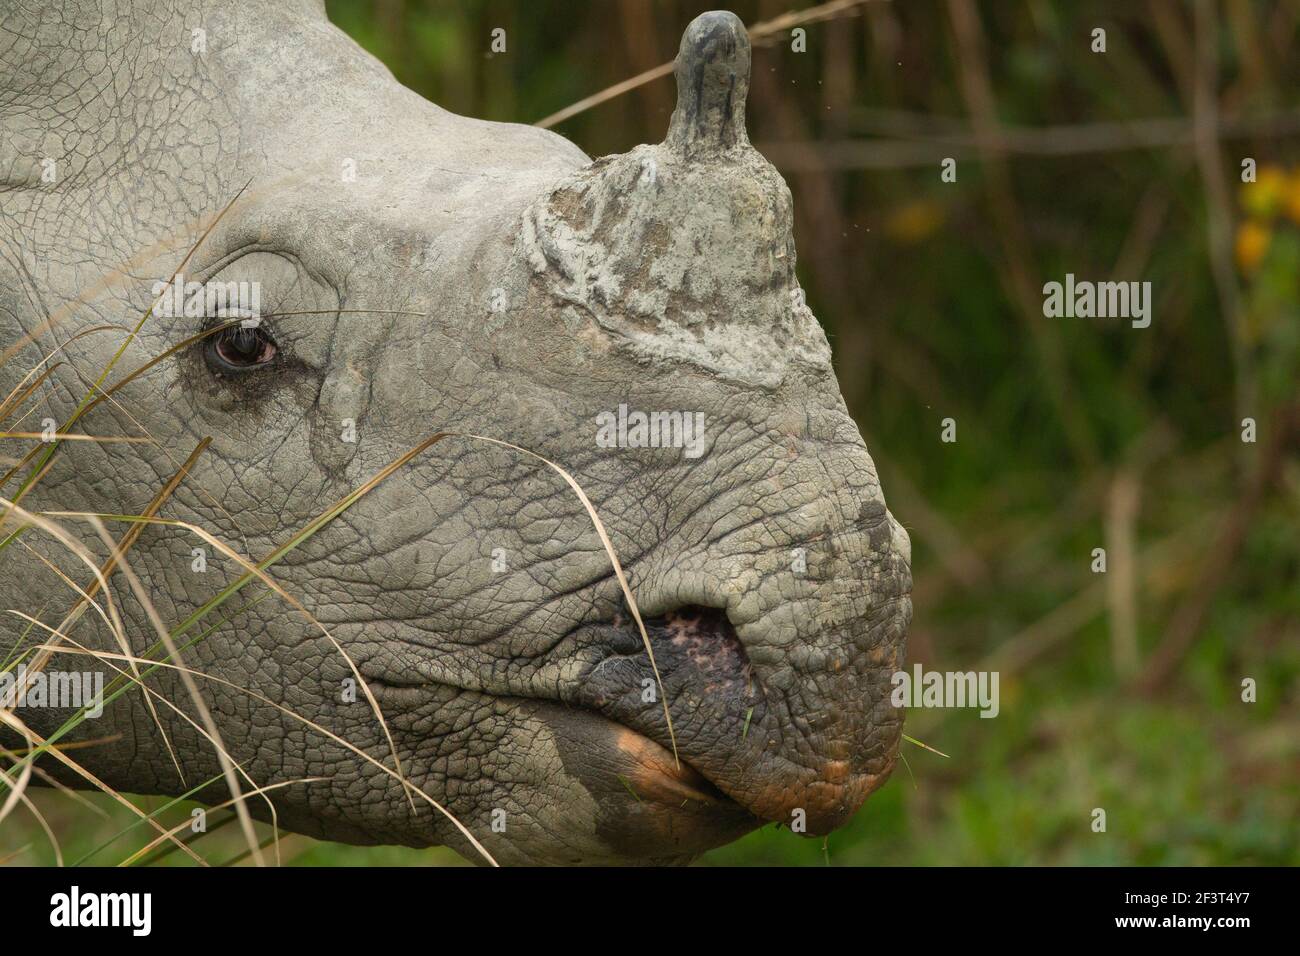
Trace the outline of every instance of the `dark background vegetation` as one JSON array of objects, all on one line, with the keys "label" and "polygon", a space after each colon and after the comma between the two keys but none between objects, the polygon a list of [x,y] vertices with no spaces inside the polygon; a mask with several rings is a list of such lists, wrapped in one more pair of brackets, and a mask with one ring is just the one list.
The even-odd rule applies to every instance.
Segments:
[{"label": "dark background vegetation", "polygon": [[[1300,862],[1300,473],[1297,457],[1297,372],[1300,360],[1300,0],[1100,2],[898,0],[866,3],[806,28],[807,52],[793,53],[788,29],[755,49],[748,121],[752,141],[780,170],[794,192],[800,279],[833,344],[842,389],[877,464],[890,507],[913,535],[915,616],[908,657],[930,669],[1000,671],[1002,713],[988,721],[972,710],[911,711],[906,730],[949,758],[904,743],[904,764],[847,827],[822,844],[771,826],[705,857],[704,864],[1279,864]],[[686,23],[711,4],[673,0],[490,2],[423,0],[328,0],[329,16],[414,90],[456,113],[528,124],[672,58]],[[593,157],[663,139],[675,96],[670,76],[614,98],[555,127]],[[1044,319],[1042,285],[1070,273],[1089,280],[1150,280],[1155,298],[1151,328],[1134,330],[1124,320]],[[295,838],[286,858],[317,864],[458,862],[449,852],[347,847]],[[751,26],[814,4],[739,0],[729,6]],[[488,54],[492,28],[507,29],[508,52]],[[957,183],[940,182],[942,158],[958,159]],[[1241,184],[1242,158],[1257,160],[1258,182]],[[1090,570],[1095,547],[1107,548],[1107,573]],[[957,442],[940,442],[942,419],[956,420]],[[1240,440],[1245,417],[1257,421],[1258,442]],[[1258,702],[1240,700],[1245,677],[1257,681]],[[1095,27],[1106,29],[1106,53],[1090,50]],[[1107,810],[1107,832],[1090,828],[1096,807]]]}]

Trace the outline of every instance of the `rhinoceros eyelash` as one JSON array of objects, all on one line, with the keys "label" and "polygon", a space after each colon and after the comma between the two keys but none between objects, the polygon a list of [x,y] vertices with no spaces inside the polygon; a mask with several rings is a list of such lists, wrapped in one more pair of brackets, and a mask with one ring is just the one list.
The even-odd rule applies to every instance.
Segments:
[{"label": "rhinoceros eyelash", "polygon": [[[300,339],[305,338],[319,331],[318,323],[322,318],[338,315],[337,310],[314,310],[310,311],[291,311],[262,313],[258,318],[258,324],[282,346],[287,346]],[[235,315],[226,315],[211,323],[214,327],[240,318]]]},{"label": "rhinoceros eyelash", "polygon": [[[325,320],[346,315],[367,314],[368,310],[323,310],[288,310],[280,312],[262,312],[257,317],[257,325],[266,332],[281,349],[286,349],[299,341],[321,332],[319,323]],[[199,332],[211,333],[204,338],[210,338],[215,329],[240,321],[241,315],[231,312],[219,312],[205,320]]]},{"label": "rhinoceros eyelash", "polygon": [[[260,329],[279,346],[286,346],[310,334],[310,329],[302,326],[294,327],[288,319],[293,313],[263,313],[250,326]],[[205,340],[215,335],[221,334],[220,330],[238,328],[243,318],[236,314],[217,314],[204,323],[201,332],[206,333]],[[280,318],[276,323],[267,320],[272,318]]]},{"label": "rhinoceros eyelash", "polygon": [[268,335],[272,334],[271,326],[262,315],[252,320],[238,314],[220,313],[205,318],[200,327],[199,332],[202,336],[200,342],[206,342],[228,331],[238,329],[247,322],[245,327],[258,329]]}]

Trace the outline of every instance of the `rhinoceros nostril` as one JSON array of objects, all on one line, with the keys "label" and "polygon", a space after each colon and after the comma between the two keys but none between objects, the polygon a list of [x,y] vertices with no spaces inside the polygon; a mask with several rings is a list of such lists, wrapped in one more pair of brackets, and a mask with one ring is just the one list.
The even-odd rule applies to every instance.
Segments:
[{"label": "rhinoceros nostril", "polygon": [[[753,689],[753,676],[749,657],[733,625],[722,610],[698,605],[683,605],[656,616],[645,616],[643,621],[662,676],[673,684],[687,683],[701,690],[747,693]],[[644,652],[644,645],[631,613],[624,611],[616,615],[607,636],[610,648],[618,657],[640,657]]]},{"label": "rhinoceros nostril", "polygon": [[663,631],[662,640],[673,657],[683,663],[688,663],[696,674],[710,684],[739,682],[748,685],[753,681],[749,658],[732,624],[721,610],[693,605],[688,605],[669,612],[661,619]]}]

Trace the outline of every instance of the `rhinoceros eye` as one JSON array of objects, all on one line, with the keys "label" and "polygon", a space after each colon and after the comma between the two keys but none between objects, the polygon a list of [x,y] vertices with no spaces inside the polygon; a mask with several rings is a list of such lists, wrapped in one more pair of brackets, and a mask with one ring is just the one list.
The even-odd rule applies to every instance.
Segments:
[{"label": "rhinoceros eye", "polygon": [[216,372],[240,372],[268,365],[278,352],[277,347],[267,332],[260,326],[248,327],[241,325],[224,329],[209,338],[206,352],[209,364]]}]

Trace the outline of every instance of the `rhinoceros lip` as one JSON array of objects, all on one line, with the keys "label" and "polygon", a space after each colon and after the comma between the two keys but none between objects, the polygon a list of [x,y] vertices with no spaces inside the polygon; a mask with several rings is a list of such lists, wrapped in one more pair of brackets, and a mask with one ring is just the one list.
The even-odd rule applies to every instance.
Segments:
[{"label": "rhinoceros lip", "polygon": [[660,740],[645,731],[628,725],[602,712],[593,710],[592,714],[617,724],[623,733],[618,745],[626,754],[652,758],[645,761],[646,774],[630,780],[633,796],[675,806],[684,806],[686,801],[703,805],[716,811],[753,817],[757,826],[761,821],[748,807],[734,798],[719,784],[678,753],[675,757],[670,739]]},{"label": "rhinoceros lip", "polygon": [[652,738],[635,729],[619,723],[621,731],[618,743],[618,748],[644,768],[644,772],[631,780],[633,795],[640,799],[653,799],[659,802],[676,804],[688,801],[740,810],[744,809],[689,763],[674,757],[670,751]]}]

